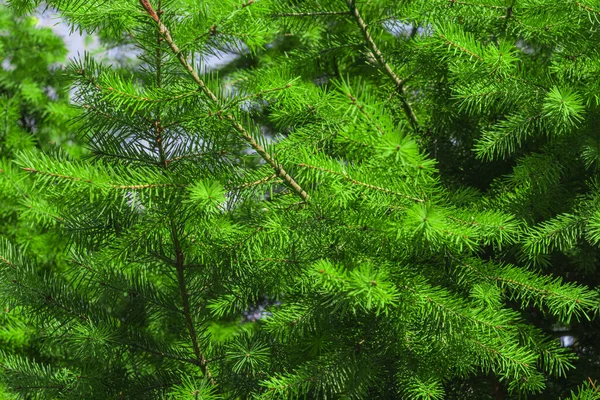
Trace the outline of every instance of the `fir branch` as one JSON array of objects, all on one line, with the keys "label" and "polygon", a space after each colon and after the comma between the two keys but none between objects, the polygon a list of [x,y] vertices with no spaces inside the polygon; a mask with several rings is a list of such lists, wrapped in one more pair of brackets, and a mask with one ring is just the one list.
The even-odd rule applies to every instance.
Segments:
[{"label": "fir branch", "polygon": [[297,165],[304,168],[314,169],[317,170],[341,177],[345,179],[353,184],[369,188],[370,189],[386,193],[395,195],[401,197],[414,201],[418,203],[424,203],[426,200],[407,195],[393,190],[377,186],[362,182],[350,177],[345,173],[340,173],[329,169],[302,163]]},{"label": "fir branch", "polygon": [[188,363],[198,366],[202,367],[202,364],[200,360],[182,357],[168,353],[151,349],[141,345],[135,342],[127,342],[126,345],[130,347],[135,348],[144,352],[158,356]]},{"label": "fir branch", "polygon": [[[225,155],[230,154],[225,150],[218,150],[214,151],[211,151],[194,153],[190,153],[170,159],[165,159],[165,167],[166,167],[172,163],[192,158],[203,157],[210,155],[222,156]],[[165,126],[163,126],[164,130]]]},{"label": "fir branch", "polygon": [[[83,104],[81,107],[85,109],[95,113],[113,121],[123,123],[121,124],[127,125],[129,121],[126,120],[110,114],[104,111],[99,110],[98,108],[92,105],[87,104]],[[149,125],[152,121],[147,120],[144,116],[138,115],[140,117],[144,119]]]},{"label": "fir branch", "polygon": [[[466,328],[471,324],[485,326],[489,331],[496,332],[499,330],[503,330],[505,324],[509,324],[510,320],[506,319],[501,319],[499,315],[487,315],[490,317],[500,318],[495,321],[478,318],[478,310],[465,308],[461,309],[457,307],[453,307],[446,305],[442,302],[443,298],[443,293],[434,291],[428,293],[421,288],[418,290],[405,285],[404,289],[426,300],[426,301],[442,311],[440,318],[442,322],[442,324],[447,323],[448,315],[453,315],[458,319],[464,321]],[[471,315],[466,310],[473,311]],[[437,294],[437,298],[433,297]]]},{"label": "fir branch", "polygon": [[[93,280],[101,286],[120,293],[128,294],[134,294],[144,300],[154,305],[169,311],[177,315],[182,315],[182,311],[179,309],[169,304],[162,303],[154,299],[149,297],[142,293],[137,289],[131,287],[127,288],[122,288],[109,283],[110,277],[104,273],[103,276],[99,277],[93,276]],[[100,275],[99,271],[84,263],[73,259],[71,262],[82,267],[94,275]],[[152,293],[157,292],[156,288],[152,288]]]},{"label": "fir branch", "polygon": [[263,184],[268,182],[273,179],[277,177],[277,174],[273,174],[273,175],[251,182],[244,183],[244,184],[232,187],[231,190],[238,190],[255,186]]},{"label": "fir branch", "polygon": [[375,127],[381,134],[381,135],[385,135],[385,132],[381,126],[376,123],[372,116],[365,111],[365,107],[363,104],[359,104],[357,100],[351,93],[347,93],[347,95],[350,99],[352,104],[356,106],[359,110]]},{"label": "fir branch", "polygon": [[145,164],[149,166],[156,165],[156,161],[150,161],[139,158],[128,156],[123,154],[113,153],[98,149],[95,149],[90,152],[95,156],[101,156],[104,158],[111,158],[128,161],[128,162]]},{"label": "fir branch", "polygon": [[348,6],[355,19],[357,24],[361,31],[368,47],[381,67],[382,67],[388,76],[394,83],[400,99],[403,110],[415,130],[420,130],[419,123],[415,113],[407,99],[406,92],[405,81],[400,78],[392,69],[390,65],[386,62],[385,58],[373,39],[367,25],[363,19],[356,5],[356,0],[346,0]]},{"label": "fir branch", "polygon": [[[155,145],[159,153],[159,163],[163,165],[166,170],[170,166],[168,164],[163,142],[163,128],[161,120],[161,108],[159,103],[156,109],[156,117],[153,124],[155,133]],[[162,88],[162,75],[161,71],[162,67],[161,43],[163,40],[159,30],[157,28],[156,36],[157,44],[155,52],[156,83],[158,88]],[[161,5],[161,0],[159,0],[157,9],[159,14],[162,14]]]},{"label": "fir branch", "polygon": [[[197,362],[205,378],[214,386],[216,384],[208,368],[206,359],[199,346],[198,336],[196,331],[191,313],[188,290],[185,279],[185,261],[183,251],[173,217],[170,217],[170,232],[176,258],[174,264],[176,271],[178,286],[183,308],[183,312]],[[156,67],[157,84],[160,88],[162,82],[160,45],[162,41],[166,39],[171,46],[173,42],[168,40],[170,36],[167,31],[168,36],[164,37],[163,27],[156,12],[154,12],[147,0],[140,0],[148,12],[152,11],[151,15],[159,24],[157,31],[157,46],[155,63]],[[160,106],[156,111],[156,116],[154,124],[156,146],[159,152],[160,160],[166,170],[169,166],[163,144],[161,117]],[[162,14],[161,5],[161,1],[159,0],[158,5],[158,14]],[[179,51],[175,51],[179,58],[185,60]],[[149,11],[146,5],[151,8]],[[205,88],[202,84],[201,89]]]},{"label": "fir branch", "polygon": [[485,59],[466,48],[457,43],[454,42],[448,38],[444,35],[438,32],[437,35],[439,37],[448,45],[455,48],[468,55],[469,57],[474,58],[480,61],[485,61],[483,60]]},{"label": "fir branch", "polygon": [[175,224],[173,219],[171,217],[171,237],[173,242],[176,258],[175,263],[178,285],[183,307],[183,311],[186,321],[186,325],[190,335],[195,355],[199,363],[204,376],[209,380],[212,385],[216,385],[216,383],[209,370],[208,371],[207,361],[199,346],[198,336],[194,324],[190,307],[188,290],[186,286],[184,273],[185,265],[184,253],[183,252]]},{"label": "fir branch", "polygon": [[282,13],[272,14],[273,17],[310,17],[319,16],[342,15],[351,15],[351,11],[324,11],[318,12],[315,11],[311,12],[299,12],[293,13],[295,12]]},{"label": "fir branch", "polygon": [[[272,167],[276,174],[282,178],[302,200],[308,201],[309,197],[307,193],[285,170],[250,134],[236,119],[232,114],[226,114],[225,118],[229,120],[234,129],[240,134],[245,141],[249,143],[254,150]],[[182,52],[172,39],[169,29],[164,25],[148,0],[139,0],[140,3],[152,19],[157,23],[160,32],[164,39],[169,45],[181,64],[187,71],[203,92],[214,104],[221,105],[220,101],[199,76],[195,70],[188,62]]]},{"label": "fir branch", "polygon": [[489,280],[498,282],[501,286],[512,290],[512,297],[519,300],[525,305],[533,300],[538,304],[545,304],[552,313],[568,323],[574,315],[578,320],[581,314],[590,319],[589,311],[597,313],[599,309],[598,294],[583,287],[570,283],[564,284],[560,278],[553,278],[549,276],[540,276],[509,265],[502,266],[499,270],[491,273],[477,268],[473,265],[462,263],[462,266]]},{"label": "fir branch", "polygon": [[[502,350],[490,346],[475,339],[466,337],[468,338],[464,339],[478,346],[483,349],[487,352],[492,354],[494,359],[498,358],[508,360],[512,364],[511,367],[516,368],[512,371],[515,375],[521,373],[526,373],[527,371],[532,369],[532,365],[529,362],[517,359],[517,358],[510,356],[510,349],[503,348]],[[526,354],[532,362],[534,361],[533,354]],[[507,345],[504,342],[504,348]]]},{"label": "fir branch", "polygon": [[43,293],[43,292],[32,287],[30,287],[19,281],[13,278],[12,283],[23,288],[36,295],[43,300],[45,304],[52,305],[64,311],[68,314],[81,320],[86,322],[90,322],[90,319],[85,315],[77,312],[68,307],[61,303],[54,297],[50,294]]},{"label": "fir branch", "polygon": [[600,15],[600,11],[595,9],[580,2],[576,1],[575,0],[575,5],[578,7],[585,9],[587,11]]},{"label": "fir branch", "polygon": [[8,266],[14,269],[17,269],[17,267],[9,260],[0,255],[0,262],[2,262]]},{"label": "fir branch", "polygon": [[[120,189],[124,190],[129,189],[148,189],[166,187],[184,187],[188,185],[181,183],[159,183],[157,184],[126,185],[109,184],[108,187],[112,189]],[[22,169],[27,172],[53,177],[66,180],[82,182],[91,184],[94,182],[92,180],[83,178],[65,175],[58,174],[45,171],[40,171],[33,168],[26,167]]]},{"label": "fir branch", "polygon": [[505,9],[505,7],[487,4],[470,3],[456,0],[449,0],[450,6],[457,4],[467,6],[480,7],[484,8],[497,9]]}]

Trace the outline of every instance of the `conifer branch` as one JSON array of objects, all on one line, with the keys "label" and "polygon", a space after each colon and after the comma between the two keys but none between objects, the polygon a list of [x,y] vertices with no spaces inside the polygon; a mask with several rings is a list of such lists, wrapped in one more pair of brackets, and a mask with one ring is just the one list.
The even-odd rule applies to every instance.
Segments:
[{"label": "conifer branch", "polygon": [[437,36],[441,38],[444,42],[450,46],[454,47],[457,49],[473,58],[474,58],[480,61],[484,61],[484,59],[478,55],[469,50],[462,46],[452,41],[441,33],[437,33]]},{"label": "conifer branch", "polygon": [[369,188],[370,189],[375,190],[405,198],[413,201],[421,203],[425,202],[425,200],[407,195],[393,190],[373,185],[363,182],[357,180],[351,177],[344,173],[341,173],[325,168],[309,165],[302,163],[298,166],[305,168],[314,169],[334,175],[339,176],[345,179],[353,184]]},{"label": "conifer branch", "polygon": [[[448,315],[453,315],[467,323],[473,323],[477,325],[485,326],[491,331],[495,332],[498,330],[502,330],[505,328],[497,321],[489,321],[481,318],[477,318],[477,314],[469,315],[464,313],[465,309],[455,308],[449,307],[434,297],[422,292],[408,286],[404,286],[405,289],[422,298]],[[444,323],[446,318],[443,315],[441,318]],[[503,321],[506,323],[510,321]]]},{"label": "conifer branch", "polygon": [[[193,349],[197,362],[204,376],[213,386],[216,384],[208,368],[206,359],[200,348],[197,334],[191,312],[189,300],[189,295],[185,280],[185,262],[184,255],[173,218],[171,217],[170,221],[171,227],[171,236],[176,257],[174,265],[176,269],[177,281],[183,308],[183,313],[185,318],[187,329],[191,339]],[[158,15],[151,7],[146,0],[141,0],[142,4],[146,3],[152,12],[150,15],[159,23],[157,35],[156,64],[156,71],[157,85],[160,89],[162,80],[161,69],[161,56],[160,47],[161,43],[164,38],[163,31]],[[156,145],[158,149],[161,164],[167,169],[169,165],[165,153],[162,134],[163,128],[161,123],[160,106],[156,111],[156,117],[154,123]],[[161,5],[161,1],[159,0],[158,5],[158,13],[162,14]],[[178,53],[178,57],[182,55]]]},{"label": "conifer branch", "polygon": [[600,11],[599,11],[588,6],[580,2],[576,1],[575,4],[579,7],[585,9],[585,10],[590,12],[593,13],[600,15]]},{"label": "conifer branch", "polygon": [[[161,108],[159,103],[156,108],[156,116],[154,121],[155,143],[159,153],[159,165],[161,165],[167,170],[169,166],[164,148],[162,131],[163,133],[163,129],[161,119]],[[156,36],[157,43],[155,51],[156,85],[160,89],[162,86],[162,75],[161,70],[162,64],[161,43],[163,39],[159,31],[157,29]],[[158,14],[162,14],[161,5],[161,0],[159,0],[157,8]]]},{"label": "conifer branch", "polygon": [[320,12],[300,12],[294,13],[295,12],[273,14],[272,17],[310,17],[319,16],[342,15],[349,15],[352,13],[349,11],[324,11]]},{"label": "conifer branch", "polygon": [[485,4],[472,3],[455,0],[449,0],[450,5],[459,4],[459,5],[470,6],[486,8],[493,9],[506,9],[504,8],[506,7],[493,5]]},{"label": "conifer branch", "polygon": [[188,363],[202,367],[201,362],[195,359],[186,358],[178,356],[168,353],[151,349],[141,345],[135,342],[127,342],[127,346],[129,346],[150,354],[171,359]]},{"label": "conifer branch", "polygon": [[[168,165],[172,163],[180,161],[186,159],[201,157],[204,157],[210,155],[222,156],[227,154],[229,153],[225,150],[218,150],[214,151],[202,152],[186,154],[181,156],[175,157],[171,159],[166,159],[165,162]],[[165,126],[163,126],[164,130]]]},{"label": "conifer branch", "polygon": [[[235,118],[232,114],[226,114],[224,117],[230,121],[232,126],[253,149],[272,167],[276,174],[282,178],[302,200],[308,201],[309,197],[307,193],[287,172],[252,136]],[[138,0],[149,15],[157,24],[161,35],[168,44],[179,61],[198,85],[203,93],[215,104],[221,105],[221,103],[214,93],[209,89],[194,69],[188,62],[182,52],[172,39],[169,29],[164,25],[148,0]],[[245,5],[252,4],[250,2]]]},{"label": "conifer branch", "polygon": [[363,19],[356,5],[356,0],[346,0],[347,4],[363,35],[365,42],[379,64],[388,76],[394,83],[400,99],[402,107],[414,130],[420,130],[420,126],[415,113],[407,99],[405,83],[392,69],[390,65],[386,62],[385,58],[373,39],[367,25]]},{"label": "conifer branch", "polygon": [[109,158],[124,160],[131,162],[135,162],[145,164],[151,166],[156,165],[156,162],[142,159],[140,158],[132,157],[121,154],[109,152],[101,150],[96,149],[90,152],[96,156],[101,156],[108,159]]},{"label": "conifer branch", "polygon": [[[159,183],[157,184],[153,183],[151,184],[132,185],[128,185],[108,184],[107,186],[112,189],[148,189],[166,187],[185,187],[187,184],[179,183]],[[57,178],[66,180],[82,182],[90,184],[94,183],[92,180],[83,178],[65,175],[58,174],[45,171],[40,171],[33,168],[25,167],[23,170],[30,173],[43,175]]]},{"label": "conifer branch", "polygon": [[177,279],[181,300],[182,298],[183,311],[186,321],[186,325],[190,335],[192,342],[194,353],[205,378],[208,379],[211,385],[217,385],[208,369],[207,361],[199,346],[198,336],[194,324],[190,307],[188,290],[186,286],[184,273],[185,265],[184,255],[174,221],[171,218],[171,235],[175,251],[175,266],[177,275]]},{"label": "conifer branch", "polygon": [[2,262],[8,266],[14,269],[18,268],[12,263],[12,262],[0,255],[0,262]]},{"label": "conifer branch", "polygon": [[359,104],[357,100],[351,93],[347,93],[347,95],[350,99],[352,104],[356,106],[359,110],[375,127],[381,134],[381,135],[385,135],[385,132],[381,126],[379,126],[371,115],[365,111],[365,108],[363,104]]},{"label": "conifer branch", "polygon": [[273,179],[277,177],[277,173],[272,175],[252,182],[248,182],[231,188],[231,190],[238,190],[259,185],[266,183]]},{"label": "conifer branch", "polygon": [[485,350],[485,351],[495,355],[494,357],[498,357],[503,358],[509,361],[515,365],[518,365],[524,372],[528,368],[530,368],[530,364],[524,361],[519,360],[504,353],[498,349],[489,346],[475,339],[469,338],[468,337],[464,339],[475,344]]},{"label": "conifer branch", "polygon": [[[81,106],[81,107],[104,117],[110,120],[117,122],[119,122],[124,125],[127,125],[131,122],[127,120],[110,114],[106,112],[100,110],[92,105],[86,104],[85,104]],[[149,120],[144,116],[138,113],[136,116],[140,117],[143,119],[149,124],[152,122]]]},{"label": "conifer branch", "polygon": [[[173,306],[165,304],[162,304],[153,299],[148,297],[133,289],[121,288],[113,285],[107,282],[109,278],[106,274],[100,278],[94,276],[93,278],[100,286],[105,287],[117,292],[129,294],[135,294],[136,298],[138,296],[143,299],[152,304],[170,311],[176,314],[181,315],[181,310]],[[73,259],[71,262],[77,265],[82,267],[94,275],[99,275],[101,272],[93,268],[89,265],[87,265],[79,261]]]},{"label": "conifer branch", "polygon": [[290,83],[283,85],[285,86],[268,89],[263,90],[259,92],[250,94],[246,96],[239,98],[227,105],[221,110],[220,110],[215,114],[220,114],[224,111],[236,105],[248,100],[255,98],[262,98],[262,96],[266,94],[275,92],[282,91],[291,87]]},{"label": "conifer branch", "polygon": [[60,309],[66,312],[66,313],[83,321],[88,322],[90,321],[88,317],[73,310],[57,301],[51,294],[47,294],[28,286],[21,282],[13,278],[12,283],[25,289],[38,296],[43,299],[45,303],[49,305],[51,304]]},{"label": "conifer branch", "polygon": [[62,385],[49,385],[47,386],[17,386],[16,385],[15,390],[20,390],[18,391],[35,389],[37,390],[40,389],[53,389],[62,390],[66,388],[66,386]]}]

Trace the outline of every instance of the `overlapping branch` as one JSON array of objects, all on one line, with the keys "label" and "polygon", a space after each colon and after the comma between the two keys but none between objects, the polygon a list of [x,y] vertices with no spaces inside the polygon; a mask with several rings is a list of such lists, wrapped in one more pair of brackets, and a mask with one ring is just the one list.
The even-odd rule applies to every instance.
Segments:
[{"label": "overlapping branch", "polygon": [[[275,172],[302,200],[306,201],[310,198],[307,193],[289,174],[252,136],[237,120],[232,114],[225,114],[223,117],[231,122],[232,126],[253,149],[272,167]],[[164,25],[148,0],[139,0],[142,6],[153,20],[157,23],[160,33],[180,62],[200,88],[203,93],[215,104],[221,105],[221,101],[216,96],[207,86],[187,60],[172,38],[169,29]]]}]

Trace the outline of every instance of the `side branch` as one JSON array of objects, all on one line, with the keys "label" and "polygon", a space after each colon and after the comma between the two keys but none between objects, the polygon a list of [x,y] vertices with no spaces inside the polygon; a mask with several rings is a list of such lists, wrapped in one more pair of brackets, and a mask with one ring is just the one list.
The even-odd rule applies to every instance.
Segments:
[{"label": "side branch", "polygon": [[580,2],[577,1],[575,2],[576,6],[577,6],[586,10],[586,11],[600,15],[600,11],[599,11],[588,6]]},{"label": "side branch", "polygon": [[12,263],[12,262],[5,258],[1,256],[0,257],[0,262],[1,262],[14,269],[18,268]]},{"label": "side branch", "polygon": [[397,91],[399,95],[402,107],[413,128],[416,130],[420,129],[419,123],[415,113],[408,101],[406,97],[406,89],[405,85],[406,81],[401,79],[392,69],[390,65],[386,62],[385,58],[374,41],[367,26],[355,4],[355,0],[346,0],[352,14],[363,35],[365,41],[376,60],[388,76],[394,83]]},{"label": "side branch", "polygon": [[346,172],[342,173],[328,169],[302,163],[297,165],[300,167],[317,170],[341,177],[355,185],[365,187],[374,190],[394,195],[405,198],[412,201],[419,203],[424,203],[425,200],[411,196],[395,191],[386,188],[373,185],[357,180],[349,176],[345,173]]},{"label": "side branch", "polygon": [[273,14],[272,17],[308,17],[320,16],[343,15],[348,15],[351,13],[348,11],[322,11],[320,12],[297,12],[281,13]]},{"label": "side branch", "polygon": [[[132,185],[128,185],[108,184],[107,183],[105,187],[112,189],[148,189],[168,187],[185,187],[187,184],[179,183],[149,183],[151,184]],[[79,177],[76,177],[37,170],[33,168],[26,167],[22,169],[29,173],[42,175],[66,180],[75,181],[91,184],[96,183],[91,180]]]},{"label": "side branch", "polygon": [[[279,177],[282,178],[303,201],[307,201],[309,197],[307,193],[285,170],[251,135],[230,113],[223,116],[231,122],[232,126],[242,137],[272,168]],[[161,21],[159,17],[152,7],[148,0],[139,0],[142,6],[153,20],[157,23],[160,33],[178,59],[181,64],[187,71],[198,85],[203,93],[213,102],[220,105],[220,101],[199,76],[192,66],[188,62],[177,45],[174,42],[167,27]]]}]

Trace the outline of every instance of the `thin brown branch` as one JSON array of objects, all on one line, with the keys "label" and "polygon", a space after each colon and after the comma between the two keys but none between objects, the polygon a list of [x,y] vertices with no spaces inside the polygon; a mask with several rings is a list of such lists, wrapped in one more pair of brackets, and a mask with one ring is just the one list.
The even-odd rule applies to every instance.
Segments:
[{"label": "thin brown branch", "polygon": [[[169,165],[167,161],[167,157],[165,151],[163,141],[163,128],[161,120],[161,108],[159,103],[156,108],[156,116],[154,122],[155,144],[159,154],[159,162],[166,169],[168,169]],[[156,84],[158,88],[162,88],[162,58],[161,43],[163,39],[159,31],[157,29],[156,36],[157,44],[155,56],[156,72]],[[158,8],[158,14],[162,14],[161,5],[161,1],[159,0],[157,10]]]},{"label": "thin brown branch", "polygon": [[286,13],[282,13],[272,14],[272,17],[309,17],[320,16],[343,15],[348,15],[351,13],[348,11],[324,11],[320,12],[301,12],[293,13],[295,12]]},{"label": "thin brown branch", "polygon": [[468,337],[464,339],[467,340],[479,346],[485,350],[497,356],[498,356],[502,357],[510,361],[515,364],[519,365],[526,368],[528,368],[531,366],[527,363],[519,360],[513,357],[511,357],[503,353],[499,350],[491,347],[481,342],[474,339]]},{"label": "thin brown branch", "polygon": [[185,270],[185,262],[184,255],[174,221],[171,218],[171,235],[176,256],[175,265],[179,290],[182,301],[184,315],[186,320],[186,324],[192,343],[194,353],[205,378],[207,378],[212,385],[217,385],[208,369],[207,361],[199,346],[198,337],[194,324],[190,307],[188,290],[186,286],[184,268]]},{"label": "thin brown branch", "polygon": [[[185,187],[187,184],[179,183],[151,183],[153,184],[131,185],[126,185],[108,184],[107,186],[112,189],[147,189],[165,187]],[[32,173],[68,180],[88,183],[89,184],[93,184],[92,180],[76,177],[65,175],[57,174],[49,172],[44,171],[40,171],[33,168],[23,168],[23,170]]]},{"label": "thin brown branch", "polygon": [[372,116],[365,111],[365,108],[363,104],[359,104],[357,100],[351,93],[347,93],[347,95],[350,99],[353,105],[355,105],[359,110],[375,127],[381,134],[381,135],[385,135],[385,132],[382,127],[378,125]]},{"label": "thin brown branch", "polygon": [[[306,201],[310,198],[307,193],[285,170],[252,136],[231,114],[227,114],[223,117],[230,121],[232,126],[242,137],[273,169],[278,176],[282,178],[285,182],[302,200]],[[172,39],[169,29],[164,25],[148,0],[139,0],[142,6],[153,20],[157,23],[160,33],[178,59],[180,63],[187,71],[200,88],[203,93],[214,103],[221,106],[221,103],[214,93],[207,87],[205,83],[190,64],[179,48]],[[245,6],[251,4],[250,0]]]},{"label": "thin brown branch", "polygon": [[505,9],[505,7],[485,4],[470,3],[461,1],[453,0],[449,0],[450,6],[457,4],[467,6],[479,7],[493,9]]},{"label": "thin brown branch", "polygon": [[383,69],[387,75],[394,83],[400,99],[403,110],[409,120],[410,123],[415,130],[420,130],[419,122],[413,109],[407,99],[406,92],[405,81],[400,78],[392,69],[390,65],[386,62],[385,58],[373,39],[367,25],[363,19],[356,5],[355,0],[346,0],[352,14],[363,35],[363,37],[369,49],[378,63]]},{"label": "thin brown branch", "polygon": [[522,282],[502,276],[493,274],[488,274],[468,264],[463,263],[462,265],[467,268],[484,277],[491,280],[495,280],[500,283],[510,287],[510,285],[520,287],[531,292],[537,293],[543,298],[558,297],[578,304],[582,303],[580,299],[571,297],[552,291],[548,289],[536,287],[524,282]]},{"label": "thin brown branch", "polygon": [[231,188],[231,190],[237,190],[241,189],[255,186],[263,184],[268,182],[273,179],[277,177],[277,176],[278,175],[274,174],[272,175],[252,182],[248,182]]},{"label": "thin brown branch", "polygon": [[10,267],[14,269],[16,269],[16,266],[11,262],[7,259],[1,256],[0,257],[0,261],[4,263]]},{"label": "thin brown branch", "polygon": [[25,284],[17,280],[13,279],[12,282],[13,283],[24,288],[37,295],[44,300],[46,304],[51,304],[60,309],[64,310],[68,314],[72,316],[80,319],[86,322],[90,321],[88,317],[75,311],[64,305],[58,302],[53,296],[25,285]]},{"label": "thin brown branch", "polygon": [[585,9],[586,11],[600,15],[600,11],[599,11],[588,6],[584,4],[577,1],[574,3],[579,7]]},{"label": "thin brown branch", "polygon": [[375,190],[405,198],[413,201],[421,203],[425,202],[425,200],[407,195],[403,193],[397,192],[390,189],[385,188],[373,185],[363,182],[357,180],[349,176],[345,173],[340,173],[335,171],[320,167],[304,164],[299,164],[299,166],[305,168],[314,169],[334,175],[341,177],[345,179],[353,184]]},{"label": "thin brown branch", "polygon": [[458,49],[462,52],[468,55],[473,58],[475,58],[481,61],[484,61],[484,59],[478,55],[467,49],[463,47],[458,44],[453,42],[449,39],[443,35],[439,33],[437,33],[437,37],[438,36],[445,41],[444,42],[450,46],[454,47]]}]

